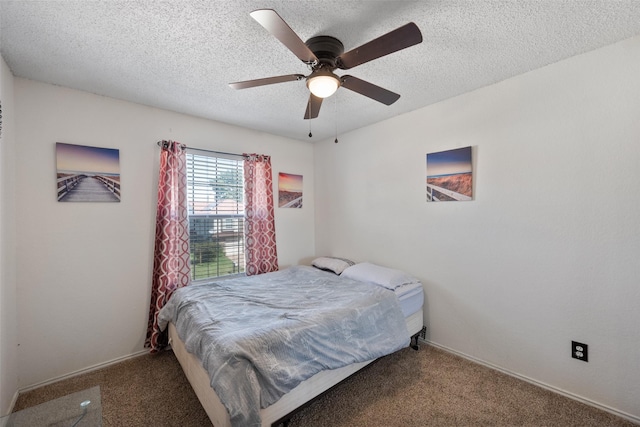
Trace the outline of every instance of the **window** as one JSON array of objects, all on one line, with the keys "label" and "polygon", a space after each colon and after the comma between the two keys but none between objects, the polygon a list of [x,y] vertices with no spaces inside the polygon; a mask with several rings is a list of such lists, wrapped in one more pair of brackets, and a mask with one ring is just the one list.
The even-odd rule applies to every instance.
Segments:
[{"label": "window", "polygon": [[190,238],[191,279],[195,281],[217,277],[245,273],[244,246],[243,161],[241,156],[227,156],[215,154],[208,155],[196,150],[187,150],[187,189]]}]

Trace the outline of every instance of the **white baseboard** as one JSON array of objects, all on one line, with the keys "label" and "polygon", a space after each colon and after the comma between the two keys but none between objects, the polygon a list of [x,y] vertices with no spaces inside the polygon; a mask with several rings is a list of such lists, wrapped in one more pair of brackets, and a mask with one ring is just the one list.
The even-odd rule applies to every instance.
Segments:
[{"label": "white baseboard", "polygon": [[[8,412],[5,414],[0,413],[0,417],[5,416],[6,416],[12,413],[16,403],[19,395],[19,391],[16,391],[14,394],[8,409]],[[4,425],[0,423],[0,427]]]},{"label": "white baseboard", "polygon": [[[104,362],[54,378],[24,387],[18,390],[15,397],[17,400],[17,395],[34,389],[83,374],[87,373],[113,365],[124,361],[130,359],[149,353],[148,348],[128,355],[123,356]],[[14,401],[11,407],[13,409]]]},{"label": "white baseboard", "polygon": [[482,360],[458,351],[431,341],[420,338],[420,341],[473,362],[487,367],[516,378],[540,387],[580,402],[599,409],[617,416],[634,423],[640,424],[640,417],[635,416],[621,411],[567,391],[514,372],[505,369]]}]

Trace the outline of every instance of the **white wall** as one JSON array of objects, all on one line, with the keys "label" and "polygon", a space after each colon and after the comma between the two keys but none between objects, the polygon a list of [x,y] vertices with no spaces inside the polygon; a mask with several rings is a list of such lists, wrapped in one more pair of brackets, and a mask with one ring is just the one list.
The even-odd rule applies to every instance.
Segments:
[{"label": "white wall", "polygon": [[[316,254],[330,254],[400,268],[418,276],[425,284],[427,337],[434,343],[617,411],[640,421],[640,285],[640,220],[640,36],[372,126],[339,136],[339,145],[327,140],[315,145],[316,195]],[[425,154],[465,146],[474,146],[475,200],[471,202],[425,203]],[[578,361],[570,357],[571,340],[589,344],[589,363]]]},{"label": "white wall", "polygon": [[2,128],[0,136],[0,416],[7,414],[17,393],[17,329],[16,296],[15,245],[15,232],[14,228],[15,214],[14,168],[15,158],[14,122],[14,102],[13,77],[4,60],[0,56],[0,100],[2,108]]},{"label": "white wall", "polygon": [[[304,207],[300,209],[276,209],[276,229],[280,267],[296,264],[303,257],[310,257],[314,251],[314,210],[313,149],[311,145],[226,125],[37,82],[15,78],[16,125],[17,259],[17,300],[19,351],[19,387],[23,388],[79,370],[142,351],[146,332],[151,280],[152,258],[159,151],[155,141],[171,138],[192,147],[239,153],[256,152],[271,155],[276,192],[278,171],[300,174],[304,177]],[[55,194],[55,142],[87,145],[119,149],[123,200],[119,203],[58,203]]]}]

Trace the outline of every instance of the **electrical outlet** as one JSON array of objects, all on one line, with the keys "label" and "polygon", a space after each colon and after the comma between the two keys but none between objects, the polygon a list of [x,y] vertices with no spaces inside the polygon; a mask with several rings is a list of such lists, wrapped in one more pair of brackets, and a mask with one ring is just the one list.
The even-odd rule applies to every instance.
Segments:
[{"label": "electrical outlet", "polygon": [[581,343],[573,341],[572,342],[572,358],[573,358],[587,362],[588,362],[588,345],[586,344]]}]

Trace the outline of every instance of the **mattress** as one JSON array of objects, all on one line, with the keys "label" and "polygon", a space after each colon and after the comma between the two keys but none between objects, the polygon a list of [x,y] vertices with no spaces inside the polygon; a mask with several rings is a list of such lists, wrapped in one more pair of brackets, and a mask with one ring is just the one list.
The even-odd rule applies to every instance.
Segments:
[{"label": "mattress", "polygon": [[397,288],[393,291],[396,295],[400,303],[400,306],[405,317],[406,318],[419,310],[423,307],[424,299],[424,292],[422,283],[418,282],[404,285]]}]

